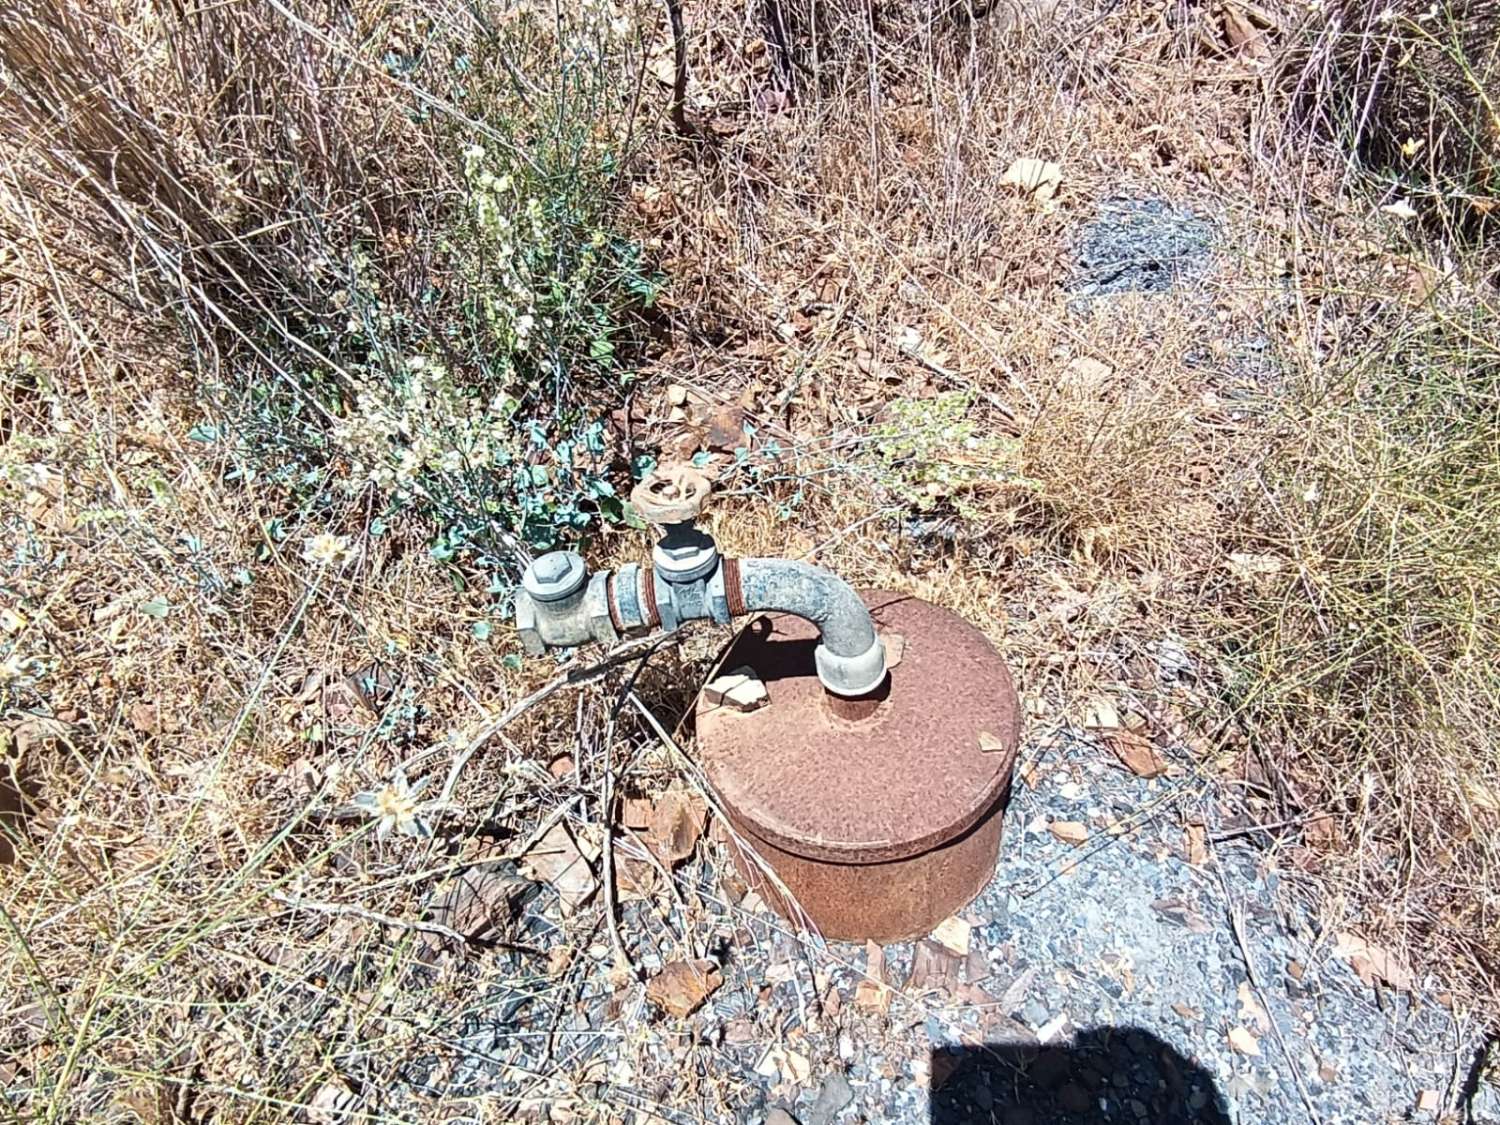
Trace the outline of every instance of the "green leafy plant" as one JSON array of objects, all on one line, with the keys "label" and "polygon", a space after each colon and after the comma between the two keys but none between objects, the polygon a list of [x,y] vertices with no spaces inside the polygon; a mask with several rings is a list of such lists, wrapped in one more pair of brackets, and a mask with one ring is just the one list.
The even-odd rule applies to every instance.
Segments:
[{"label": "green leafy plant", "polygon": [[[379,511],[372,533],[420,535],[440,561],[466,560],[494,573],[499,590],[513,577],[520,544],[546,548],[625,514],[611,481],[625,467],[604,423],[627,389],[643,311],[655,301],[661,281],[615,221],[616,188],[632,113],[626,23],[599,3],[556,15],[519,8],[502,27],[477,36],[467,24],[425,23],[417,45],[376,10],[334,39],[287,17],[277,5],[257,0],[197,15],[169,14],[151,28],[176,61],[167,72],[127,64],[152,44],[127,37],[103,9],[45,6],[3,49],[20,94],[9,107],[22,131],[49,136],[69,90],[91,105],[85,125],[35,150],[46,155],[26,170],[37,204],[85,215],[98,237],[77,249],[77,268],[109,279],[124,303],[169,315],[183,331],[182,376],[208,415],[190,436],[202,445],[231,451],[229,478],[281,490],[289,525],[338,521],[343,510]],[[366,44],[395,41],[403,48],[372,57]],[[115,151],[115,166],[95,167],[98,151]]]},{"label": "green leafy plant", "polygon": [[978,488],[1002,484],[1026,486],[1018,471],[1018,444],[1006,436],[984,432],[974,418],[972,395],[957,390],[928,398],[897,398],[888,404],[884,418],[872,429],[873,447],[880,466],[878,474],[887,490],[901,503],[925,512],[942,502],[967,518],[974,515],[969,497]]}]

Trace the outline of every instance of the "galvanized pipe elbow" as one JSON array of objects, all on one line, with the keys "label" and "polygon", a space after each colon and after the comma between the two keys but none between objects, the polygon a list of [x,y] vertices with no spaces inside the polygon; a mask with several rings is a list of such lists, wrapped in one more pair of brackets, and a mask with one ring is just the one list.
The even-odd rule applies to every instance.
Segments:
[{"label": "galvanized pipe elbow", "polygon": [[821,638],[814,655],[819,679],[828,690],[843,697],[860,697],[876,690],[886,681],[885,649],[864,602],[850,585],[826,569],[803,562],[772,558],[739,559],[738,576],[744,612],[785,612],[805,619],[817,625]]}]

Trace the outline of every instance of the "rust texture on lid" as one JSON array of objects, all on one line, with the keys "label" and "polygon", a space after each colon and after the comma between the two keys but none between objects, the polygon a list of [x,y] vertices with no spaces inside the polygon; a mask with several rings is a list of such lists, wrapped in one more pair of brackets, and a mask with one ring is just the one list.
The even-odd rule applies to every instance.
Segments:
[{"label": "rust texture on lid", "polygon": [[[697,720],[699,755],[708,778],[741,830],[795,856],[840,865],[882,863],[916,856],[954,840],[994,812],[1008,788],[1019,739],[1018,703],[1006,666],[986,637],[957,615],[904,594],[862,591],[879,630],[904,637],[902,659],[868,718],[843,717],[870,709],[833,706],[814,669],[815,625],[786,614],[757,618],[747,626],[724,657],[723,667],[750,666],[765,684],[770,704],[748,714],[698,701]],[[1001,744],[999,751],[981,751],[981,733],[987,745]]]}]

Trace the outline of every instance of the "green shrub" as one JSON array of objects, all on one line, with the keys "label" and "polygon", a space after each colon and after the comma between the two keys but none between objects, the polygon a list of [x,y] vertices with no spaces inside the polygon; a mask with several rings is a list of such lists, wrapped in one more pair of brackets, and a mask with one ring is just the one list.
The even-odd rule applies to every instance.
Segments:
[{"label": "green shrub", "polygon": [[339,496],[375,490],[381,515],[373,530],[407,526],[426,536],[439,559],[459,555],[511,575],[520,544],[546,547],[623,513],[610,482],[618,465],[603,422],[627,385],[641,309],[652,302],[659,282],[612,217],[631,105],[623,26],[597,4],[559,16],[520,8],[501,26],[399,6],[367,9],[328,4],[302,18],[267,0],[163,13],[128,26],[105,7],[48,2],[5,12],[0,58],[12,87],[3,112],[31,159],[16,170],[27,204],[88,237],[61,248],[63,267],[91,278],[116,301],[178,328],[184,382],[208,415],[192,436],[229,448],[234,476],[282,489],[291,521],[339,519]]}]

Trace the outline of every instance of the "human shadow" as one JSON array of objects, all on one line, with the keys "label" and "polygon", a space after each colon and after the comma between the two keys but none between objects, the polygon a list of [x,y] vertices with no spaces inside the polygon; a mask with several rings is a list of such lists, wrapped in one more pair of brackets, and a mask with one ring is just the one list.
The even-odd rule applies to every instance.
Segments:
[{"label": "human shadow", "polygon": [[1070,1044],[1042,1046],[1012,1042],[939,1049],[932,1053],[931,1125],[1205,1125],[1229,1125],[1230,1118],[1212,1076],[1152,1033],[1134,1027],[1104,1027],[1081,1032]]}]

